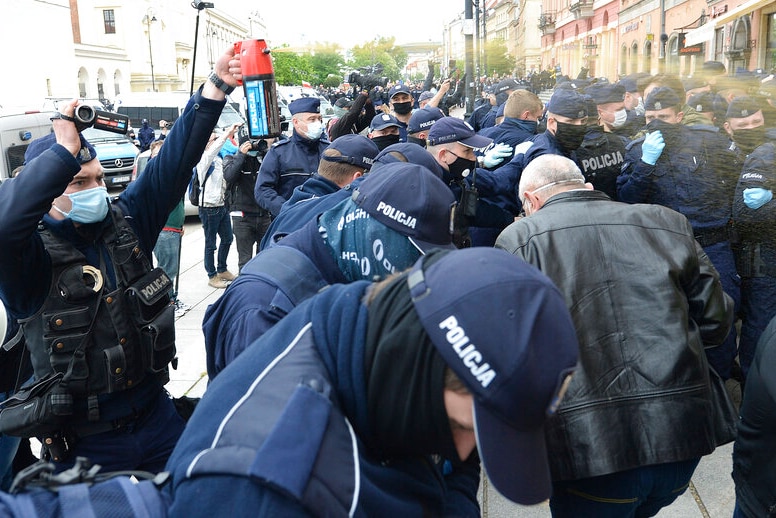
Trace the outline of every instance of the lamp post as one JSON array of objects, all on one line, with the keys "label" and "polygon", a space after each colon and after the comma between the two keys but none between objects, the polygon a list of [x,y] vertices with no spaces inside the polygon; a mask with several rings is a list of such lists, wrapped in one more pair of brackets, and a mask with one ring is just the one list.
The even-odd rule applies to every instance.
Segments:
[{"label": "lamp post", "polygon": [[473,9],[471,0],[465,0],[464,21],[463,29],[464,37],[465,61],[465,83],[466,109],[465,118],[469,117],[473,111],[474,105],[474,87],[475,83],[474,74],[474,51],[473,44],[474,28]]},{"label": "lamp post", "polygon": [[144,17],[144,21],[147,26],[147,33],[148,43],[150,62],[151,73],[152,89],[153,92],[156,92],[155,83],[155,78],[153,61],[153,57],[151,37],[151,22],[156,22],[157,20],[153,14],[153,10],[149,9]]},{"label": "lamp post", "polygon": [[195,29],[195,33],[192,62],[192,74],[190,88],[190,96],[193,95],[194,84],[196,71],[196,59],[198,35],[199,20],[201,11],[208,8],[214,8],[214,4],[211,2],[206,2],[199,0],[193,0],[191,4],[192,7],[197,10]]}]

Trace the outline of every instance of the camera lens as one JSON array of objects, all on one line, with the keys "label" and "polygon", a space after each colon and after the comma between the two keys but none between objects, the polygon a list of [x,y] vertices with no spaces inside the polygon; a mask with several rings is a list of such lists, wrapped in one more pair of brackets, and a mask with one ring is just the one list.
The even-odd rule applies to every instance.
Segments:
[{"label": "camera lens", "polygon": [[77,120],[84,123],[90,124],[94,120],[95,116],[95,112],[93,108],[89,105],[81,104],[76,107],[74,115]]}]

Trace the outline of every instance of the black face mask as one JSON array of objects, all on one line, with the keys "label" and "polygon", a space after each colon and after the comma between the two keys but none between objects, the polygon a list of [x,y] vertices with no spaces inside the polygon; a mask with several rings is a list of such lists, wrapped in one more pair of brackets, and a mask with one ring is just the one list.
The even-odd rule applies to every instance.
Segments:
[{"label": "black face mask", "polygon": [[675,142],[681,133],[681,128],[680,124],[668,123],[658,119],[656,119],[649,122],[646,126],[646,130],[649,132],[656,131],[660,131],[663,137],[666,142]]},{"label": "black face mask", "polygon": [[749,154],[765,141],[765,126],[758,126],[760,127],[745,129],[740,129],[733,132],[732,138],[735,143],[744,153]]},{"label": "black face mask", "polygon": [[426,146],[426,140],[410,136],[407,137],[407,142],[417,144],[425,148]]},{"label": "black face mask", "polygon": [[393,144],[399,143],[400,139],[400,135],[384,135],[382,136],[375,137],[371,139],[377,146],[380,151]]},{"label": "black face mask", "polygon": [[586,130],[586,125],[577,125],[557,122],[557,129],[555,133],[555,137],[557,140],[564,153],[569,154],[579,148],[584,138]]},{"label": "black face mask", "polygon": [[412,102],[408,101],[408,102],[393,103],[393,109],[395,113],[401,115],[405,115],[411,113],[412,109]]},{"label": "black face mask", "polygon": [[476,164],[475,160],[469,160],[459,157],[457,157],[455,161],[448,165],[449,172],[456,180],[460,180],[464,178],[473,172]]}]

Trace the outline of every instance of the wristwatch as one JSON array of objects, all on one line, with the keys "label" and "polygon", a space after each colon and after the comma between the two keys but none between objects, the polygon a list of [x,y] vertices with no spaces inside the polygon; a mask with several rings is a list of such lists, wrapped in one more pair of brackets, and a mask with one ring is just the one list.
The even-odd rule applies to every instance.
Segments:
[{"label": "wristwatch", "polygon": [[233,92],[235,88],[234,86],[231,86],[224,82],[215,72],[216,71],[211,71],[210,76],[209,74],[208,80],[221,90],[227,95]]}]

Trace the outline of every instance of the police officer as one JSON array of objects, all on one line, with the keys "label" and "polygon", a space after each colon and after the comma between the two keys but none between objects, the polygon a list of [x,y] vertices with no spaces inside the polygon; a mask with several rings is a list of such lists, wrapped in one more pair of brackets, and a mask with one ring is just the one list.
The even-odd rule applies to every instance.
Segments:
[{"label": "police officer", "polygon": [[514,91],[521,88],[525,88],[518,83],[514,78],[508,78],[499,82],[496,86],[494,91],[495,95],[495,103],[484,117],[480,126],[480,129],[484,129],[492,127],[496,125],[497,114],[500,107],[504,105],[510,94]]},{"label": "police officer", "polygon": [[[362,281],[332,286],[300,305],[260,339],[254,342],[208,387],[168,465],[171,475],[171,516],[481,516],[476,499],[480,461],[498,492],[521,504],[537,504],[550,496],[550,478],[543,425],[561,399],[578,357],[574,328],[561,295],[545,276],[505,252],[483,247],[424,256],[407,272],[377,284]],[[438,459],[450,459],[452,473],[443,476]]]},{"label": "police officer", "polygon": [[[701,245],[719,273],[723,289],[733,299],[737,312],[740,301],[740,279],[737,273],[730,241],[731,204],[737,176],[732,155],[727,149],[726,138],[719,130],[707,124],[687,126],[682,123],[684,113],[682,109],[683,101],[672,88],[658,87],[650,92],[645,103],[648,136],[633,141],[628,147],[622,172],[617,181],[617,193],[620,200],[629,203],[655,203],[669,207],[685,215],[691,223],[696,239]],[[710,362],[724,380],[730,378],[736,353],[735,327],[723,344],[706,352]]]},{"label": "police officer", "polygon": [[329,195],[346,187],[369,171],[379,150],[371,140],[361,135],[350,134],[341,136],[329,145],[321,157],[318,172],[295,189],[291,197],[283,205],[279,214],[273,221],[261,242],[261,249],[267,248],[272,243],[274,234],[286,234],[301,227],[320,213],[318,201]]},{"label": "police officer", "polygon": [[[209,377],[213,378],[251,343],[280,321],[291,309],[329,284],[346,283],[362,279],[376,280],[409,267],[420,255],[434,248],[452,248],[450,223],[454,201],[453,196],[442,182],[423,166],[392,162],[359,183],[350,196],[303,224],[299,230],[287,235],[250,261],[243,272],[218,301],[208,308],[203,323]],[[408,191],[417,194],[412,197],[405,196]]]},{"label": "police officer", "polygon": [[407,142],[413,143],[426,147],[427,136],[430,129],[434,124],[438,120],[445,116],[444,112],[439,108],[434,106],[428,106],[414,111],[407,127],[408,135]]},{"label": "police officer", "polygon": [[[494,241],[501,230],[513,220],[512,215],[497,205],[495,200],[491,199],[493,191],[480,189],[481,182],[492,187],[496,182],[494,177],[499,173],[476,167],[480,165],[494,167],[511,154],[511,147],[501,144],[494,146],[491,139],[476,134],[471,126],[463,120],[453,117],[442,117],[430,129],[427,140],[428,150],[444,170],[443,179],[450,188],[458,201],[454,222],[454,244],[461,249],[472,246],[492,246],[492,243],[474,241],[469,227],[483,227],[491,231],[482,239]],[[479,158],[475,152],[487,149],[486,153]]]},{"label": "police officer", "polygon": [[268,142],[264,140],[251,140],[245,127],[239,130],[239,148],[237,153],[225,156],[223,160],[223,176],[227,185],[228,206],[231,213],[233,234],[235,239],[238,253],[238,270],[242,268],[258,250],[261,241],[269,227],[271,220],[268,212],[257,204],[254,194],[259,169],[262,161],[268,150]]},{"label": "police officer", "polygon": [[592,85],[585,90],[589,96],[587,128],[583,142],[574,153],[573,158],[585,177],[586,181],[593,184],[594,188],[605,193],[612,199],[617,200],[616,183],[624,158],[627,139],[612,132],[626,125],[627,115],[623,104],[624,88],[620,85],[607,83]]},{"label": "police officer", "polygon": [[761,107],[761,103],[749,96],[743,96],[732,99],[728,105],[723,126],[731,141],[730,150],[735,154],[739,170],[747,156],[765,141],[765,119]]},{"label": "police officer", "polygon": [[742,325],[739,346],[739,358],[744,375],[748,373],[760,336],[776,314],[776,204],[773,200],[773,192],[776,187],[776,170],[773,165],[776,158],[776,144],[771,140],[756,148],[746,159],[737,184],[733,204],[733,219],[740,242],[736,248],[738,270],[742,279],[741,290],[742,301],[741,310]]},{"label": "police officer", "polygon": [[[386,113],[379,113],[373,117],[369,127],[368,136],[375,144],[380,151],[391,145],[401,142],[402,123],[397,120],[396,117]],[[403,128],[406,136],[406,127]]]},{"label": "police officer", "polygon": [[316,171],[322,153],[329,143],[323,136],[324,128],[320,111],[320,100],[316,97],[307,97],[294,100],[288,106],[292,115],[293,133],[289,139],[276,142],[270,147],[259,169],[259,174],[254,193],[258,205],[269,212],[273,217],[279,214],[282,205],[291,195],[295,187],[300,185]]},{"label": "police officer", "polygon": [[488,86],[483,88],[482,97],[475,102],[475,106],[467,121],[473,128],[477,132],[485,128],[482,125],[485,118],[496,103],[495,86]]},{"label": "police officer", "polygon": [[717,94],[710,92],[703,92],[689,96],[687,104],[700,115],[707,118],[710,124],[720,128],[724,127],[728,103]]},{"label": "police officer", "polygon": [[[169,213],[182,196],[225,103],[225,95],[235,88],[240,65],[231,48],[219,58],[206,83],[194,94],[168,136],[158,156],[150,160],[144,174],[111,202],[107,194],[101,165],[93,147],[79,134],[72,117],[78,101],[67,103],[53,119],[53,133],[32,143],[26,151],[24,173],[3,182],[0,188],[0,250],[0,297],[19,332],[7,347],[26,347],[33,364],[41,406],[24,404],[9,412],[8,402],[0,415],[0,431],[39,437],[48,455],[61,469],[72,463],[77,455],[87,457],[108,471],[141,469],[160,472],[184,425],[163,385],[169,380],[168,364],[175,356],[173,307],[168,296],[173,283],[161,268],[151,268],[151,251]],[[24,414],[27,409],[42,410],[34,415]]]},{"label": "police officer", "polygon": [[[587,100],[575,89],[571,88],[557,87],[548,104],[546,130],[532,139],[516,146],[514,150],[512,160],[498,169],[497,174],[492,177],[483,177],[479,188],[496,197],[498,206],[517,216],[521,210],[517,189],[522,171],[533,158],[546,154],[557,154],[569,157],[579,148],[585,136],[587,119]],[[488,183],[490,179],[494,180],[493,184]]]},{"label": "police officer", "polygon": [[[507,144],[514,147],[535,137],[537,133],[538,121],[543,115],[543,105],[538,96],[527,90],[519,89],[510,94],[503,106],[504,112],[504,119],[499,125],[484,129],[478,133],[497,142]],[[504,161],[501,166],[509,162]]]},{"label": "police officer", "polygon": [[395,117],[398,123],[399,133],[399,142],[407,142],[407,129],[410,118],[412,114],[414,102],[409,87],[404,84],[400,83],[390,88],[388,92],[389,103],[391,115]]}]

